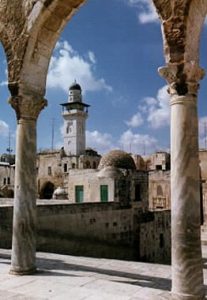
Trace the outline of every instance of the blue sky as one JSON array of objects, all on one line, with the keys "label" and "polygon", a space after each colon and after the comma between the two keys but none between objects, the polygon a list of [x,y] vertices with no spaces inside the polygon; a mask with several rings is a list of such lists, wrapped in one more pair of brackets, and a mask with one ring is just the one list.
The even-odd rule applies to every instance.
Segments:
[{"label": "blue sky", "polygon": [[[103,153],[115,148],[119,148],[129,152],[144,154],[148,154],[161,149],[169,149],[170,145],[169,130],[169,97],[166,91],[166,82],[157,74],[157,69],[164,64],[163,51],[160,24],[155,13],[152,8],[150,0],[112,0],[108,1],[96,0],[88,0],[67,25],[60,38],[53,53],[48,74],[46,99],[48,99],[48,107],[42,111],[38,120],[38,149],[51,148],[52,122],[54,122],[55,135],[54,144],[57,148],[62,146],[63,140],[61,133],[63,122],[61,115],[61,108],[59,104],[67,101],[68,88],[75,79],[82,85],[84,101],[91,105],[87,122],[87,145]],[[6,64],[2,47],[0,53],[2,64],[0,72],[0,89],[1,101],[0,122],[0,153],[4,152],[8,146],[8,131],[12,132],[11,145],[15,152],[15,140],[16,120],[14,110],[6,103],[9,96],[6,84]],[[207,84],[206,77],[201,83],[199,98],[200,140],[200,146],[204,147],[204,125],[207,120],[206,104]],[[206,42],[207,29],[204,27],[201,43],[201,66],[206,69],[207,63],[205,53],[207,53]]]}]

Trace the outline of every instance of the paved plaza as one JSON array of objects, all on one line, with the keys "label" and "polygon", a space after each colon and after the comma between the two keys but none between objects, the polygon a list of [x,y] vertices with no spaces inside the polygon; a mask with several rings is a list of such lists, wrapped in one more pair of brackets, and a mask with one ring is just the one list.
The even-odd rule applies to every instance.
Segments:
[{"label": "paved plaza", "polygon": [[[21,276],[9,275],[11,253],[10,250],[0,249],[0,299],[5,300],[10,299],[21,300],[54,299],[81,300],[158,300],[170,299],[171,279],[171,268],[167,265],[144,263],[111,259],[104,259],[80,257],[47,253],[37,253],[37,261],[38,271],[35,275]],[[205,279],[205,284],[207,287],[207,246],[203,246],[204,273]]]}]

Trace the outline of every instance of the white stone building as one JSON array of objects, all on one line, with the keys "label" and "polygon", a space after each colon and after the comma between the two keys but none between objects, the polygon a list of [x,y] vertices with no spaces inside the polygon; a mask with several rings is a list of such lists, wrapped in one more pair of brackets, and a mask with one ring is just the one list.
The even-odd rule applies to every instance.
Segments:
[{"label": "white stone building", "polygon": [[99,166],[97,170],[75,170],[73,169],[69,171],[69,184],[68,189],[69,201],[74,203],[91,202],[119,202],[120,204],[127,205],[134,203],[135,206],[143,211],[148,210],[148,175],[146,171],[136,169],[135,163],[130,154],[119,150],[113,150],[102,157]]}]

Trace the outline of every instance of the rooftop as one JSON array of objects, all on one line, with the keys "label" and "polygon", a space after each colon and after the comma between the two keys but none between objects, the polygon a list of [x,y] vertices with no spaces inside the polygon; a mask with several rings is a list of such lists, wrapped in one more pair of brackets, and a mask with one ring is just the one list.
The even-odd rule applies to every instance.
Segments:
[{"label": "rooftop", "polygon": [[135,170],[136,168],[134,161],[130,154],[120,150],[113,150],[103,156],[102,157],[99,164],[99,169],[102,169],[106,167],[112,167],[124,169],[130,169]]},{"label": "rooftop", "polygon": [[[166,300],[171,299],[170,295],[171,283],[171,268],[167,265],[154,264],[110,259],[102,259],[61,255],[46,253],[37,253],[37,262],[38,272],[33,275],[21,276],[9,275],[10,263],[10,250],[0,249],[0,299],[37,300],[45,299],[104,300]],[[204,270],[205,284],[207,284],[207,246],[203,246]]]}]

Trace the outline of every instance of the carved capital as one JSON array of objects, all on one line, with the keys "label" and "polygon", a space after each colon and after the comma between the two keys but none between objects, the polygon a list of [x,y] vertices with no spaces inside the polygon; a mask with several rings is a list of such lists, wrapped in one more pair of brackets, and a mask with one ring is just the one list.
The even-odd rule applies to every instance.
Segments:
[{"label": "carved capital", "polygon": [[10,103],[12,107],[16,112],[17,117],[18,121],[20,119],[35,120],[38,118],[39,114],[44,107],[47,106],[47,100],[45,99],[40,98],[38,99],[33,98],[29,99],[26,96],[25,98],[22,96],[14,96],[10,98],[8,102]]},{"label": "carved capital", "polygon": [[169,93],[172,95],[176,94],[181,95],[197,95],[197,93],[199,86],[199,81],[204,77],[205,73],[205,71],[201,68],[198,65],[195,61],[190,61],[192,62],[187,62],[179,64],[169,64],[166,66],[159,68],[158,71],[161,76],[165,78],[169,85]]}]

